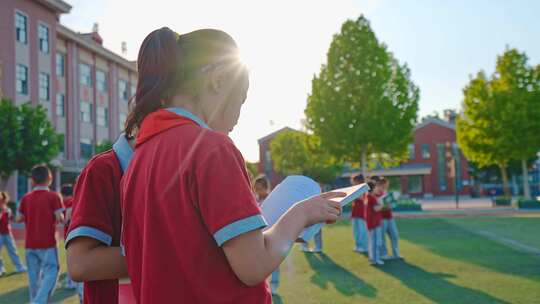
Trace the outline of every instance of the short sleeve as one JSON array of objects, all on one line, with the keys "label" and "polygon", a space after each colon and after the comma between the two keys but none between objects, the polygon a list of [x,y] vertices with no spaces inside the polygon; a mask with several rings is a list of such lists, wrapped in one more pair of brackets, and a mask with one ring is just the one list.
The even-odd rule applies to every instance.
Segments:
[{"label": "short sleeve", "polygon": [[254,196],[251,190],[250,183],[243,158],[232,142],[227,142],[211,152],[207,156],[196,169],[196,182],[198,206],[203,220],[219,247],[229,240],[248,232],[266,227],[266,223],[257,204]]},{"label": "short sleeve", "polygon": [[59,194],[55,194],[52,196],[51,205],[52,209],[53,209],[55,214],[58,214],[63,212],[64,210],[63,203],[61,198]]},{"label": "short sleeve", "polygon": [[109,204],[115,201],[113,185],[111,178],[107,178],[110,170],[104,166],[99,167],[89,164],[79,177],[75,186],[72,204],[72,214],[67,237],[65,242],[67,247],[70,241],[78,237],[87,237],[95,239],[109,246],[112,242],[113,228],[112,217]]}]

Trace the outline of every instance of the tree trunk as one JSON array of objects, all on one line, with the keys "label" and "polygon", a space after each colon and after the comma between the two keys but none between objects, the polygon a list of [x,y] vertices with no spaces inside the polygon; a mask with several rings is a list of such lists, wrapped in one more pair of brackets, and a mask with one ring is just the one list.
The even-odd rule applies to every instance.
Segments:
[{"label": "tree trunk", "polygon": [[362,148],[361,155],[361,170],[362,174],[364,177],[365,179],[367,176],[367,165],[366,161],[367,155],[366,155],[367,153],[366,148]]},{"label": "tree trunk", "polygon": [[523,193],[525,197],[525,198],[530,199],[531,197],[530,191],[528,174],[527,161],[526,159],[522,159],[521,162],[522,166],[523,182]]},{"label": "tree trunk", "polygon": [[10,178],[5,178],[1,176],[0,177],[0,191],[6,191],[8,180]]},{"label": "tree trunk", "polygon": [[510,197],[511,197],[507,172],[506,170],[506,166],[500,165],[499,166],[503,182],[503,189],[505,196]]}]

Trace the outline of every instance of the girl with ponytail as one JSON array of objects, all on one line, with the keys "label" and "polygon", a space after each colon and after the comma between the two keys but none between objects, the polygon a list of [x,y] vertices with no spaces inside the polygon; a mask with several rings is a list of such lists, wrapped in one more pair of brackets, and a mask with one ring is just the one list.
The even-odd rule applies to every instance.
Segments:
[{"label": "girl with ponytail", "polygon": [[271,295],[265,280],[281,263],[304,227],[318,222],[335,221],[341,212],[339,204],[329,199],[343,195],[342,193],[324,194],[298,203],[268,230],[262,231],[266,224],[252,192],[243,157],[227,135],[237,123],[241,108],[246,98],[249,82],[247,69],[240,63],[238,48],[234,40],[222,30],[205,29],[179,35],[167,28],[161,28],[149,34],[142,43],[138,58],[139,77],[136,97],[126,124],[126,133],[136,138],[135,153],[121,183],[121,198],[123,222],[122,235],[128,269],[137,303],[271,303]]}]

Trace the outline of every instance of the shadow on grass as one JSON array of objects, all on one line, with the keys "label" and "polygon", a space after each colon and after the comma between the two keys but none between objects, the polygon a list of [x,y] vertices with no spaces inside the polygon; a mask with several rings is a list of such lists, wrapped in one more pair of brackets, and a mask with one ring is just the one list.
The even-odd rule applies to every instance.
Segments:
[{"label": "shadow on grass", "polygon": [[393,277],[401,281],[404,285],[436,303],[443,304],[468,303],[498,303],[505,304],[509,302],[496,298],[484,292],[454,284],[448,280],[456,276],[443,273],[431,273],[417,266],[401,261],[386,263],[380,270]]},{"label": "shadow on grass", "polygon": [[536,281],[540,281],[540,265],[538,257],[533,256],[528,253],[520,251],[465,229],[455,224],[447,222],[443,219],[406,220],[407,225],[402,225],[404,229],[400,230],[400,237],[417,245],[421,246],[435,254],[444,257],[484,267],[502,273],[515,275],[527,278]]},{"label": "shadow on grass", "polygon": [[[29,302],[29,291],[27,286],[25,286],[0,294],[0,303],[20,304]],[[51,299],[51,303],[60,303],[64,300],[73,296],[76,295],[76,291],[63,288],[56,288]],[[59,281],[65,277],[65,273],[59,277]]]},{"label": "shadow on grass", "polygon": [[336,263],[324,253],[317,254],[309,253],[304,253],[306,259],[315,273],[311,278],[311,282],[322,288],[326,289],[329,284],[333,284],[337,291],[346,296],[352,296],[356,294],[359,294],[366,297],[373,298],[376,296],[377,292],[376,288],[365,282],[357,276]]},{"label": "shadow on grass", "polygon": [[272,303],[275,304],[283,304],[283,300],[282,299],[279,295],[275,294],[276,295],[272,295]]}]

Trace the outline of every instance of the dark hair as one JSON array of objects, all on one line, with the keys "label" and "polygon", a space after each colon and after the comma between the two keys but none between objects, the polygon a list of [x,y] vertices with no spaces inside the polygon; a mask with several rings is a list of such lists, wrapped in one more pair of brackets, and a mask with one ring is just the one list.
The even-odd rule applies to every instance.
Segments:
[{"label": "dark hair", "polygon": [[376,184],[371,181],[368,181],[367,183],[370,189],[369,188],[369,192],[372,192],[374,189],[375,185]]},{"label": "dark hair", "polygon": [[6,191],[0,191],[1,199],[5,201],[7,203],[9,202],[10,198],[9,193]]},{"label": "dark hair", "polygon": [[63,196],[72,196],[73,194],[73,185],[71,184],[63,184],[61,187],[61,191],[60,191]]},{"label": "dark hair", "polygon": [[31,177],[34,182],[38,184],[41,184],[47,181],[51,174],[51,172],[47,165],[43,164],[41,164],[34,166],[31,170]]},{"label": "dark hair", "polygon": [[131,138],[146,116],[162,107],[163,103],[180,92],[197,95],[196,82],[201,68],[213,64],[223,63],[227,60],[237,60],[237,47],[235,41],[225,32],[213,29],[203,29],[180,35],[168,28],[164,27],[150,33],[143,41],[140,48],[137,61],[138,75],[136,94],[130,105],[131,110],[126,120],[125,129],[127,136]]},{"label": "dark hair", "polygon": [[365,182],[365,178],[364,178],[363,174],[357,174],[352,177],[352,181],[355,182],[359,183],[363,183]]},{"label": "dark hair", "polygon": [[270,183],[266,176],[262,175],[263,176],[258,176],[255,180],[255,184],[258,184],[262,186],[267,189],[270,189]]}]

